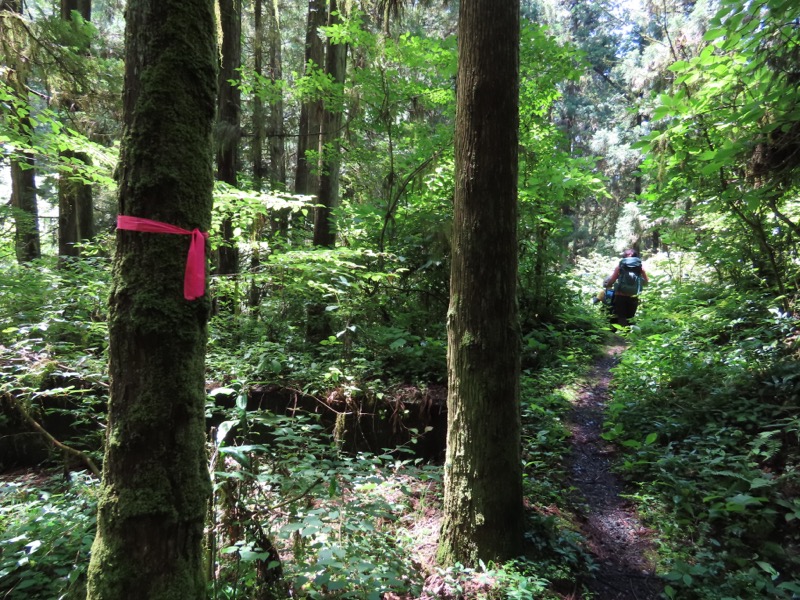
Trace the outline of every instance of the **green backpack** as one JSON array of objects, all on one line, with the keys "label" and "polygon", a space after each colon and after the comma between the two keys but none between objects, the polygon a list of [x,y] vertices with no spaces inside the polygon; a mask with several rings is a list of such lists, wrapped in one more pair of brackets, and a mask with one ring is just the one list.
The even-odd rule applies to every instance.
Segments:
[{"label": "green backpack", "polygon": [[628,257],[621,260],[619,264],[619,275],[615,287],[616,292],[630,296],[637,296],[641,291],[644,283],[642,275],[642,262],[640,258],[636,257]]}]

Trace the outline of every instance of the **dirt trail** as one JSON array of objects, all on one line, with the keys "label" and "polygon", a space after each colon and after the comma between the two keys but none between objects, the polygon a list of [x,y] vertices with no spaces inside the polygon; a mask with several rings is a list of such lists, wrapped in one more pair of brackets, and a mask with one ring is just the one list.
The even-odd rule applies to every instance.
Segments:
[{"label": "dirt trail", "polygon": [[642,526],[631,503],[620,496],[623,492],[622,481],[611,471],[616,449],[600,437],[611,376],[610,370],[624,348],[621,342],[607,347],[604,357],[599,359],[576,400],[569,418],[569,427],[572,433],[570,483],[575,489],[581,506],[582,532],[597,563],[597,569],[592,579],[585,583],[594,594],[594,600],[654,600],[661,597],[663,586],[654,573],[652,533]]}]

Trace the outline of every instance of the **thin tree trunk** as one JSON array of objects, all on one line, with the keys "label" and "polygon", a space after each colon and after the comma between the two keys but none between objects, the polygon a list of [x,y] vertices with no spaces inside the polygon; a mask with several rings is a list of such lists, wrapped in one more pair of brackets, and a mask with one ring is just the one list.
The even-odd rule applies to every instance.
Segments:
[{"label": "thin tree trunk", "polygon": [[[35,182],[35,161],[32,153],[24,153],[24,158],[11,160],[11,179],[12,187],[11,200],[12,212],[15,224],[15,244],[16,256],[19,263],[29,262],[41,256],[37,198]],[[20,120],[24,128],[30,130],[30,121],[26,118]]]},{"label": "thin tree trunk", "polygon": [[[254,178],[254,186],[256,190],[261,191],[267,174],[263,159],[263,147],[265,136],[265,111],[263,95],[256,93],[253,99],[253,139],[251,147],[252,157],[252,166]],[[263,40],[264,36],[263,27],[263,0],[254,0],[254,43],[253,47],[254,57],[254,70],[258,81],[263,75]]]},{"label": "thin tree trunk", "polygon": [[[268,174],[263,157],[263,147],[265,136],[265,108],[262,94],[255,93],[253,97],[253,112],[252,123],[253,137],[251,147],[253,178],[253,185],[256,191],[262,191],[264,181]],[[250,263],[250,271],[251,275],[248,292],[248,307],[254,309],[260,304],[261,292],[255,276],[261,263],[260,254],[258,243],[261,239],[265,220],[263,216],[256,216],[252,225],[251,237],[254,242]],[[256,80],[260,81],[263,74],[263,52],[264,42],[263,9],[263,0],[254,0],[254,40],[253,44],[254,62],[254,71],[256,75]]]},{"label": "thin tree trunk", "polygon": [[[93,213],[93,194],[91,185],[81,181],[70,178],[70,173],[60,173],[58,190],[59,204],[58,251],[59,256],[76,256],[80,254],[77,245],[80,241],[94,238]],[[65,21],[71,21],[76,11],[84,21],[91,20],[91,0],[61,0],[61,18]],[[67,151],[62,153],[62,157],[76,160],[88,165],[91,161],[87,153]],[[61,103],[72,114],[81,110],[69,93]],[[90,48],[83,48],[87,54]]]},{"label": "thin tree trunk", "polygon": [[[241,0],[219,0],[220,16],[220,26],[222,35],[221,52],[222,59],[218,79],[219,90],[217,120],[217,179],[233,186],[237,186],[237,175],[239,167],[240,119],[240,111],[241,95],[238,87],[231,84],[230,80],[238,80],[240,76],[238,70],[241,66]],[[224,218],[221,231],[222,243],[219,249],[218,256],[217,273],[225,275],[238,273],[238,251],[233,234],[234,228],[231,218]]]},{"label": "thin tree trunk", "polygon": [[520,438],[519,383],[520,336],[516,300],[517,260],[518,71],[519,3],[515,0],[476,0],[460,3],[458,88],[455,142],[456,175],[448,327],[448,423],[443,520],[438,557],[443,564],[461,563],[467,565],[507,559],[522,554],[524,525]]},{"label": "thin tree trunk", "polygon": [[[339,139],[342,119],[342,107],[332,105],[331,100],[327,99],[320,122],[321,132],[319,139],[320,171],[318,178],[317,205],[314,212],[313,246],[320,248],[333,248],[335,244],[336,232],[333,220],[333,211],[338,200],[338,190],[340,159],[339,155],[340,149]],[[307,308],[306,337],[307,341],[316,343],[332,335],[332,326],[324,302],[310,303]],[[346,45],[332,43],[330,39],[325,43],[325,72],[337,85],[343,85],[346,71]],[[330,0],[327,25],[334,25],[340,22],[338,0]]]},{"label": "thin tree trunk", "polygon": [[[318,193],[318,205],[315,211],[313,245],[323,247],[331,247],[335,245],[336,232],[333,220],[333,213],[338,201],[340,157],[340,140],[342,124],[342,107],[332,106],[329,101],[323,111],[321,126],[320,146],[321,166]],[[329,39],[326,43],[325,71],[337,85],[343,86],[345,78],[347,45],[343,44],[335,44]],[[338,0],[330,0],[329,9],[328,26],[336,25],[340,22]]]},{"label": "thin tree trunk", "polygon": [[[272,190],[286,190],[285,140],[283,127],[284,119],[284,112],[282,96],[278,96],[271,105],[269,146],[270,156],[270,186]],[[270,65],[269,80],[278,86],[282,81],[282,65],[281,42],[280,20],[278,0],[272,0],[270,4],[270,13],[268,38]],[[272,217],[272,234],[284,237],[288,234],[288,210],[275,211]]]},{"label": "thin tree trunk", "polygon": [[91,0],[61,0],[61,19],[68,21],[72,19],[71,11],[77,11],[84,21],[91,21]]},{"label": "thin tree trunk", "polygon": [[[206,463],[204,406],[205,398],[204,362],[209,304],[204,297],[192,301],[184,300],[184,272],[190,236],[118,230],[109,308],[110,402],[102,487],[99,496],[97,527],[88,573],[87,600],[201,600],[206,598],[202,541],[211,487]],[[213,181],[211,136],[215,105],[217,60],[213,3],[209,0],[129,0],[126,11],[126,66],[123,104],[125,129],[120,160],[119,214],[151,219],[187,229],[210,227]]]},{"label": "thin tree trunk", "polygon": [[[11,158],[11,199],[12,215],[15,225],[15,251],[18,262],[23,263],[39,258],[41,254],[40,245],[37,198],[35,180],[35,161],[33,153],[23,151]],[[5,74],[8,83],[23,105],[27,105],[27,92],[24,74],[28,69],[26,55],[19,54],[12,57],[16,61]],[[16,122],[17,132],[22,139],[30,138],[33,128],[30,118],[24,114],[18,114]],[[21,14],[23,7],[21,0],[0,0],[0,12]],[[5,26],[6,18],[0,18],[3,35],[0,39],[16,37],[16,18],[9,15],[7,20],[10,25]]]},{"label": "thin tree trunk", "polygon": [[[81,255],[77,244],[83,241],[90,240],[94,237],[93,209],[93,193],[91,185],[79,180],[71,179],[69,174],[62,173],[59,178],[58,194],[59,202],[58,241],[58,256],[70,256],[75,257]],[[87,153],[62,152],[62,157],[81,161],[85,164],[91,164]]]},{"label": "thin tree trunk", "polygon": [[[78,232],[78,216],[77,212],[78,197],[86,186],[81,183],[70,179],[68,174],[62,173],[59,178],[58,195],[59,202],[58,225],[58,253],[60,257],[79,256],[77,245],[79,241]],[[75,156],[72,152],[62,152],[62,158],[68,158]]]},{"label": "thin tree trunk", "polygon": [[[317,192],[318,186],[317,178],[314,173],[317,169],[317,162],[310,163],[306,153],[310,150],[317,151],[319,146],[320,122],[322,109],[320,100],[310,99],[302,102],[299,123],[299,130],[295,179],[295,194],[313,194]],[[324,46],[318,32],[319,27],[326,23],[326,0],[309,0],[306,34],[305,68],[307,73],[310,65],[313,68],[323,68]]]}]

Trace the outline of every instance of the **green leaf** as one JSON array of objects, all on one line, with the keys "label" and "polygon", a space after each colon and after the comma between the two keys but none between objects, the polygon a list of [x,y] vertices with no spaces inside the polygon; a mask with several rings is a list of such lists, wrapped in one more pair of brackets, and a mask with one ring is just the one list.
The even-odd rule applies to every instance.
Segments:
[{"label": "green leaf", "polygon": [[770,575],[773,580],[779,576],[779,572],[770,564],[764,561],[758,561],[757,559],[756,563],[761,569]]},{"label": "green leaf", "polygon": [[248,397],[246,391],[241,391],[237,397],[236,401],[236,405],[239,410],[244,411],[247,409]]},{"label": "green leaf", "polygon": [[236,390],[232,388],[226,387],[220,387],[212,390],[208,393],[208,397],[215,398],[218,396],[231,396],[236,394]]},{"label": "green leaf", "polygon": [[652,115],[652,120],[657,121],[673,115],[674,112],[672,107],[664,106],[663,105],[655,108]]},{"label": "green leaf", "polygon": [[766,499],[762,497],[754,497],[747,494],[738,494],[727,499],[726,506],[726,510],[737,512],[743,511],[748,507],[762,504]]},{"label": "green leaf", "polygon": [[763,478],[755,478],[750,481],[750,489],[756,489],[768,486],[772,484],[772,480]]},{"label": "green leaf", "polygon": [[254,562],[258,560],[267,560],[270,556],[270,552],[258,552],[247,550],[243,550],[238,554],[243,562]]},{"label": "green leaf", "polygon": [[710,29],[704,34],[703,39],[710,42],[715,40],[726,35],[728,29],[722,28],[718,28],[716,29]]},{"label": "green leaf", "polygon": [[687,61],[679,60],[670,65],[667,69],[676,73],[680,73],[680,72],[690,68],[691,66]]},{"label": "green leaf", "polygon": [[228,434],[232,429],[239,421],[228,420],[223,422],[218,426],[215,438],[216,443],[218,446],[224,441]]}]

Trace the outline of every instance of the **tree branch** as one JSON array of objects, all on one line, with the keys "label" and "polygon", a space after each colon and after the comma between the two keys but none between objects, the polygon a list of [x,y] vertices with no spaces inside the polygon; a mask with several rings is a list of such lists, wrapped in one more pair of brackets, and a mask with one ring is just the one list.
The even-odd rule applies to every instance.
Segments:
[{"label": "tree branch", "polygon": [[6,394],[13,406],[14,406],[26,421],[30,425],[52,444],[63,451],[80,459],[89,469],[96,478],[101,479],[101,471],[90,457],[84,453],[61,442],[56,439],[39,424],[16,400],[11,394]]}]

